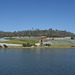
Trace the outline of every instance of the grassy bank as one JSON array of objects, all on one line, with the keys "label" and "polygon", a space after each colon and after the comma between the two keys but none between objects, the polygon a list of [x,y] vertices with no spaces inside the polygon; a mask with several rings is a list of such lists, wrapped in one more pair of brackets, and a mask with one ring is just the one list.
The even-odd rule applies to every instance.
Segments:
[{"label": "grassy bank", "polygon": [[[60,49],[69,48],[75,48],[75,43],[74,42],[75,40],[63,40],[61,41],[62,40],[58,41],[51,40],[53,41],[49,41],[52,43],[50,47],[18,47],[12,46],[8,46],[8,49],[59,49],[62,48]],[[20,39],[16,38],[5,38],[9,41],[4,41],[0,42],[1,43],[15,44],[23,44],[24,42],[24,44],[28,43],[34,45],[34,44],[39,42],[39,40],[38,39],[28,38],[29,39],[25,38],[18,38]],[[73,43],[74,43],[74,44],[73,45]]]},{"label": "grassy bank", "polygon": [[75,48],[75,46],[71,47],[73,46],[57,46],[45,47],[20,47],[10,46],[7,48],[0,48],[3,49],[70,49]]}]

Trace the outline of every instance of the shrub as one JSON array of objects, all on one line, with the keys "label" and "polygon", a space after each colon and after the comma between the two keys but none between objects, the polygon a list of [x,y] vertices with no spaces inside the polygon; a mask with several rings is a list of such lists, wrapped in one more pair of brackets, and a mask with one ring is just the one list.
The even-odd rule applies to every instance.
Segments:
[{"label": "shrub", "polygon": [[44,46],[51,46],[51,44],[47,44]]},{"label": "shrub", "polygon": [[51,39],[54,40],[54,38]]},{"label": "shrub", "polygon": [[1,44],[0,47],[1,48],[2,48]]},{"label": "shrub", "polygon": [[73,47],[75,46],[70,46]]},{"label": "shrub", "polygon": [[23,47],[26,47],[26,44],[23,43]]},{"label": "shrub", "polygon": [[8,46],[4,44],[4,46],[3,44],[4,48],[7,48]]},{"label": "shrub", "polygon": [[27,47],[31,47],[31,44],[29,43],[26,44]]},{"label": "shrub", "polygon": [[72,39],[74,39],[73,35],[71,38]]},{"label": "shrub", "polygon": [[29,43],[25,44],[23,42],[23,47],[31,47],[33,45]]}]

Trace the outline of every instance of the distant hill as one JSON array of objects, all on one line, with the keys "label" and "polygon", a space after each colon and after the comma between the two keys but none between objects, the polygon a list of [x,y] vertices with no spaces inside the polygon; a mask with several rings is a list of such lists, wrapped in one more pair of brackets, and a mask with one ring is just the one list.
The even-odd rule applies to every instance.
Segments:
[{"label": "distant hill", "polygon": [[47,30],[41,30],[37,29],[35,30],[31,30],[21,31],[15,32],[17,31],[12,32],[8,32],[0,31],[0,37],[11,37],[20,36],[18,37],[24,36],[22,37],[26,36],[30,36],[28,37],[33,36],[41,36],[54,37],[64,37],[75,36],[75,34],[70,32],[57,30],[58,29],[54,30],[51,29]]}]

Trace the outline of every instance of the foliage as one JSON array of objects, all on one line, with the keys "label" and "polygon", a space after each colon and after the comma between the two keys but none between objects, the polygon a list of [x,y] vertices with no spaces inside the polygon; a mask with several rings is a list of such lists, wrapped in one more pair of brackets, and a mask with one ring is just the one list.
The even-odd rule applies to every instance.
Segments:
[{"label": "foliage", "polygon": [[54,40],[54,38],[51,39]]},{"label": "foliage", "polygon": [[4,44],[4,46],[3,44],[4,48],[7,48],[8,46]]},{"label": "foliage", "polygon": [[60,37],[71,36],[75,36],[75,34],[74,34],[70,32],[57,30],[58,29],[54,30],[52,28],[48,30],[38,30],[40,29],[36,30],[38,29],[31,31],[32,30],[22,31],[15,32],[17,31],[11,32],[6,32],[0,31],[0,37],[10,37],[11,40],[11,37],[21,37],[19,38],[26,36],[30,36],[28,37],[35,36],[41,36],[54,37]]},{"label": "foliage", "polygon": [[27,47],[31,47],[31,44],[29,43],[26,44]]},{"label": "foliage", "polygon": [[26,45],[27,44],[23,43],[23,47],[26,47]]},{"label": "foliage", "polygon": [[73,35],[71,38],[72,39],[74,39]]},{"label": "foliage", "polygon": [[51,44],[47,44],[44,46],[51,46]]},{"label": "foliage", "polygon": [[23,42],[23,47],[30,47],[33,46],[29,43],[24,44]]},{"label": "foliage", "polygon": [[1,48],[2,48],[1,44],[0,47]]}]

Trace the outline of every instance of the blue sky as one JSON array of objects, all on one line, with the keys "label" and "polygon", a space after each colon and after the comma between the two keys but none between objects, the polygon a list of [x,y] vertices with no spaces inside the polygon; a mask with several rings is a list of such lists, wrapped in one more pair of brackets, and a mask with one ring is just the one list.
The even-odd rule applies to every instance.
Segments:
[{"label": "blue sky", "polygon": [[49,28],[61,30],[65,30],[75,33],[75,0],[0,0],[0,30],[3,31],[14,31],[29,30],[33,28],[36,29],[49,29]]}]

